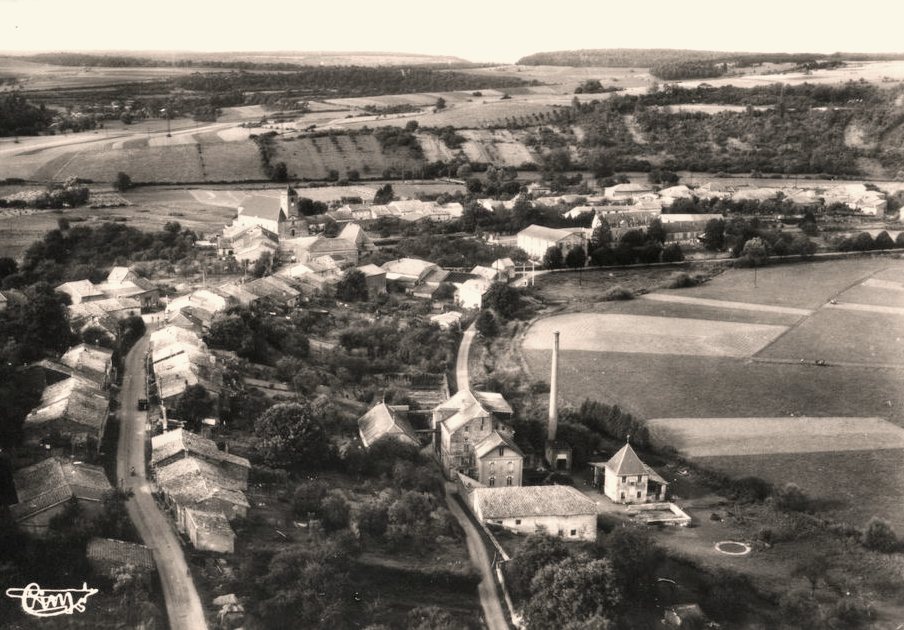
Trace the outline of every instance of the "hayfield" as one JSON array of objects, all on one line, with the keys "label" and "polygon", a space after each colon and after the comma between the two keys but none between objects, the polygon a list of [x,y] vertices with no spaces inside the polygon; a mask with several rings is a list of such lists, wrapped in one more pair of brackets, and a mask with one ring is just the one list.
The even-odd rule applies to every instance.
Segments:
[{"label": "hayfield", "polygon": [[203,181],[204,177],[198,150],[194,144],[134,149],[109,150],[97,152],[77,152],[58,169],[54,179],[62,180],[72,176],[104,182],[111,182],[119,171],[126,171],[135,182],[176,182]]},{"label": "hayfield", "polygon": [[686,318],[654,317],[638,315],[603,314],[593,313],[555,316],[538,321],[527,332],[523,344],[525,349],[532,350],[549,347],[554,331],[561,331],[560,346],[563,350],[574,350],[623,353],[669,354],[720,357],[750,357],[787,330],[784,326],[757,324],[745,324]]},{"label": "hayfield", "polygon": [[842,448],[847,451],[891,449],[904,449],[904,429],[880,418],[868,417],[806,417],[660,418],[648,420],[651,435],[657,444],[670,446],[693,458],[707,457],[826,452],[832,452]]},{"label": "hayfield", "polygon": [[204,181],[238,181],[248,179],[266,179],[256,145],[251,141],[204,144],[198,144],[197,149],[203,164]]},{"label": "hayfield", "polygon": [[813,309],[818,308],[852,285],[858,284],[874,273],[884,269],[897,269],[904,272],[904,263],[884,257],[846,259],[837,261],[768,266],[757,270],[756,287],[754,287],[754,271],[750,269],[734,269],[728,270],[701,286],[680,290],[682,295],[720,300],[726,300]]},{"label": "hayfield", "polygon": [[[904,317],[898,315],[825,307],[806,319],[757,356],[765,358],[798,360],[803,359],[809,361],[824,360],[830,363],[863,363],[875,365],[899,365],[904,367]],[[830,369],[838,369],[833,365]]]}]

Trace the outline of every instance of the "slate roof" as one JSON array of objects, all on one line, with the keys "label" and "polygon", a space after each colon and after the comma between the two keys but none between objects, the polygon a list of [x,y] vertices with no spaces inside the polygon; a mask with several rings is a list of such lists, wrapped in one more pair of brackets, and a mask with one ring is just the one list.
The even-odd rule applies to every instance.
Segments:
[{"label": "slate roof", "polygon": [[612,470],[615,475],[642,475],[647,473],[647,467],[641,460],[629,443],[627,443],[606,463],[606,468]]},{"label": "slate roof", "polygon": [[359,433],[366,448],[380,439],[386,437],[390,437],[417,445],[419,444],[413,429],[405,417],[408,410],[408,406],[391,406],[384,403],[379,403],[358,420]]},{"label": "slate roof", "polygon": [[102,468],[83,464],[75,464],[55,458],[51,458],[12,473],[19,503],[8,508],[18,522],[75,497],[81,499],[98,501],[102,499],[105,493],[113,490]]},{"label": "slate roof", "polygon": [[480,458],[493,451],[499,447],[504,446],[510,449],[523,458],[523,453],[521,450],[509,436],[498,431],[494,431],[474,446],[475,455]]},{"label": "slate roof", "polygon": [[485,520],[527,517],[595,515],[597,511],[596,504],[581,492],[569,486],[554,485],[552,486],[531,486],[478,488],[473,491],[475,504]]},{"label": "slate roof", "polygon": [[86,549],[86,555],[89,561],[101,562],[105,565],[122,566],[131,565],[140,570],[153,571],[155,566],[151,550],[144,545],[106,538],[93,538],[88,541]]}]

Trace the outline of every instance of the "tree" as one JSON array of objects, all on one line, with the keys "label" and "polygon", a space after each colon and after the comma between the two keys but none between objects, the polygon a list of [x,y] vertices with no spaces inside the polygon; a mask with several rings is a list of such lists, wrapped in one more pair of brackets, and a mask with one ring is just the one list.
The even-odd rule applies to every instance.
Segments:
[{"label": "tree", "polygon": [[62,232],[69,230],[70,226],[70,222],[66,217],[62,217],[57,220],[58,229]]},{"label": "tree", "polygon": [[891,249],[895,247],[894,240],[890,236],[887,231],[883,230],[875,237],[874,248],[878,250]]},{"label": "tree", "polygon": [[[895,241],[896,247],[900,248],[904,247],[904,231],[902,231],[896,236]],[[2,276],[2,273],[0,273],[0,276]]]},{"label": "tree", "polygon": [[350,511],[350,506],[347,500],[337,491],[333,491],[326,496],[323,500],[320,507],[321,519],[326,530],[331,531],[335,531],[347,528],[349,523]]},{"label": "tree", "polygon": [[762,266],[768,262],[768,249],[764,240],[759,237],[754,237],[746,242],[741,253],[742,261],[751,266],[757,267]]},{"label": "tree", "polygon": [[438,111],[446,108],[446,101],[443,97],[439,97],[436,101],[434,107],[436,111]]},{"label": "tree", "polygon": [[557,269],[562,268],[564,260],[561,249],[556,246],[550,246],[544,255],[543,260],[543,267],[546,269]]},{"label": "tree", "polygon": [[567,267],[573,269],[583,268],[586,264],[587,258],[587,254],[583,247],[574,247],[570,249],[565,257],[564,262]]},{"label": "tree", "polygon": [[657,569],[664,559],[664,554],[654,543],[647,531],[630,528],[620,527],[612,531],[605,539],[606,556],[611,563],[622,592],[628,597],[641,599],[654,594],[656,586]]},{"label": "tree", "polygon": [[118,191],[122,192],[127,190],[131,188],[133,184],[130,176],[124,172],[120,171],[119,170],[113,183],[113,188]]},{"label": "tree", "polygon": [[680,246],[680,244],[673,242],[664,247],[660,255],[660,261],[664,263],[679,262],[684,261],[684,255]]},{"label": "tree", "polygon": [[613,239],[610,225],[604,217],[593,231],[591,237],[591,251],[597,248],[610,246]]},{"label": "tree", "polygon": [[271,177],[270,177],[272,181],[280,182],[284,182],[288,180],[288,174],[286,162],[280,161],[274,164],[272,168]]},{"label": "tree", "polygon": [[868,251],[875,248],[873,237],[867,232],[860,232],[853,238],[851,247],[855,251]]},{"label": "tree", "polygon": [[797,484],[792,483],[788,483],[777,490],[774,496],[776,506],[780,509],[788,511],[803,511],[807,509],[809,505],[809,498]]},{"label": "tree", "polygon": [[802,232],[808,236],[814,236],[819,233],[816,219],[814,213],[808,209],[805,212],[799,225]]},{"label": "tree", "polygon": [[377,190],[374,196],[373,204],[378,205],[384,205],[390,203],[394,197],[394,192],[391,184],[385,184]]},{"label": "tree", "polygon": [[888,522],[877,517],[870,518],[864,533],[862,542],[863,546],[869,549],[885,553],[890,553],[896,551],[899,545],[897,537],[894,531]]},{"label": "tree", "polygon": [[819,580],[824,579],[831,567],[827,557],[822,554],[818,554],[806,558],[796,564],[792,571],[792,576],[805,578],[809,582],[811,589],[811,593],[815,593]]},{"label": "tree", "polygon": [[325,482],[318,480],[308,480],[301,483],[297,486],[293,494],[292,503],[293,514],[297,517],[304,518],[311,514],[319,516],[321,512],[321,506],[329,488]]},{"label": "tree", "polygon": [[279,403],[268,409],[255,423],[254,430],[258,438],[257,449],[268,466],[282,468],[316,470],[329,461],[331,456],[331,446],[323,428],[317,419],[317,411],[311,403]]},{"label": "tree", "polygon": [[557,627],[564,618],[574,622],[583,622],[595,617],[608,621],[621,601],[615,573],[610,562],[605,559],[593,559],[585,555],[578,555],[541,568],[531,581],[531,597],[525,606],[524,613],[530,627],[543,628]]},{"label": "tree", "polygon": [[502,282],[494,282],[483,296],[483,303],[486,308],[492,309],[502,317],[506,319],[511,319],[517,316],[521,306],[521,290]]},{"label": "tree", "polygon": [[251,271],[251,275],[257,279],[266,275],[271,271],[273,264],[273,259],[272,254],[268,251],[264,251],[253,264]]},{"label": "tree", "polygon": [[461,627],[461,623],[456,620],[449,612],[436,606],[420,606],[410,610],[407,616],[405,627],[411,630],[456,630]]},{"label": "tree", "polygon": [[707,222],[704,231],[704,236],[703,238],[706,248],[712,251],[721,251],[724,247],[725,224],[722,219],[712,219]]},{"label": "tree", "polygon": [[202,419],[209,416],[213,407],[213,401],[204,386],[200,384],[195,384],[187,387],[179,397],[176,403],[174,411],[177,418],[186,422],[193,427],[198,427]]},{"label": "tree", "polygon": [[653,219],[647,227],[646,234],[647,238],[661,244],[665,242],[667,235],[663,227],[661,219]]},{"label": "tree", "polygon": [[8,257],[0,257],[0,281],[8,276],[18,273],[18,265],[14,258]]},{"label": "tree", "polygon": [[512,561],[504,565],[507,581],[514,592],[520,597],[526,598],[530,592],[531,581],[541,568],[555,564],[569,556],[568,546],[562,539],[544,534],[534,534],[527,537],[522,548]]},{"label": "tree", "polygon": [[499,327],[495,317],[491,311],[486,309],[481,311],[476,320],[475,325],[477,330],[483,337],[488,338],[495,337],[498,333]]},{"label": "tree", "polygon": [[357,269],[352,268],[346,271],[342,278],[336,285],[336,298],[340,300],[350,302],[368,300],[368,292],[365,274]]},{"label": "tree", "polygon": [[808,593],[804,590],[798,589],[783,594],[779,601],[779,611],[784,624],[807,630],[824,627],[818,604],[812,593]]}]

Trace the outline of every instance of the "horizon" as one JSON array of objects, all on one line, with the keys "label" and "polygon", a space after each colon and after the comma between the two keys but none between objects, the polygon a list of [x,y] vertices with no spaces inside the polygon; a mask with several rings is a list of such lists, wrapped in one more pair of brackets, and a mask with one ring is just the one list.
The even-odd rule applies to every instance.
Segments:
[{"label": "horizon", "polygon": [[[274,0],[261,11],[229,9],[207,0],[187,4],[171,0],[159,0],[152,11],[127,12],[111,0],[85,0],[77,4],[55,0],[0,0],[4,21],[0,34],[5,55],[59,52],[112,54],[163,53],[323,54],[384,52],[398,54],[458,57],[474,63],[510,64],[525,56],[539,52],[604,49],[661,49],[737,52],[832,54],[837,51],[887,55],[902,52],[896,17],[904,15],[904,8],[883,6],[881,0],[864,0],[856,4],[843,2],[813,10],[774,0],[765,0],[739,17],[727,15],[723,4],[710,0],[690,0],[678,8],[659,0],[648,6],[643,15],[662,16],[640,23],[638,11],[626,6],[602,6],[576,0],[565,0],[539,18],[535,9],[518,10],[506,6],[461,0],[454,10],[436,16],[424,13],[423,5],[412,0],[397,0],[383,5],[354,1],[343,6],[341,21],[329,6],[301,6],[287,0]],[[610,28],[612,23],[629,25],[616,31]],[[337,42],[354,42],[355,46],[336,46]]]}]

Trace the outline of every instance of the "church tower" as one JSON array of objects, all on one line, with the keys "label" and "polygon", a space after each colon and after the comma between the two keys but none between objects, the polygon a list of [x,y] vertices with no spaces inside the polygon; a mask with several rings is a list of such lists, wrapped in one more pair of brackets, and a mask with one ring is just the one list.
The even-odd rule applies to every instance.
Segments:
[{"label": "church tower", "polygon": [[296,191],[289,185],[287,185],[285,191],[282,192],[280,196],[280,207],[288,220],[298,219],[299,215],[298,204],[298,196]]}]

